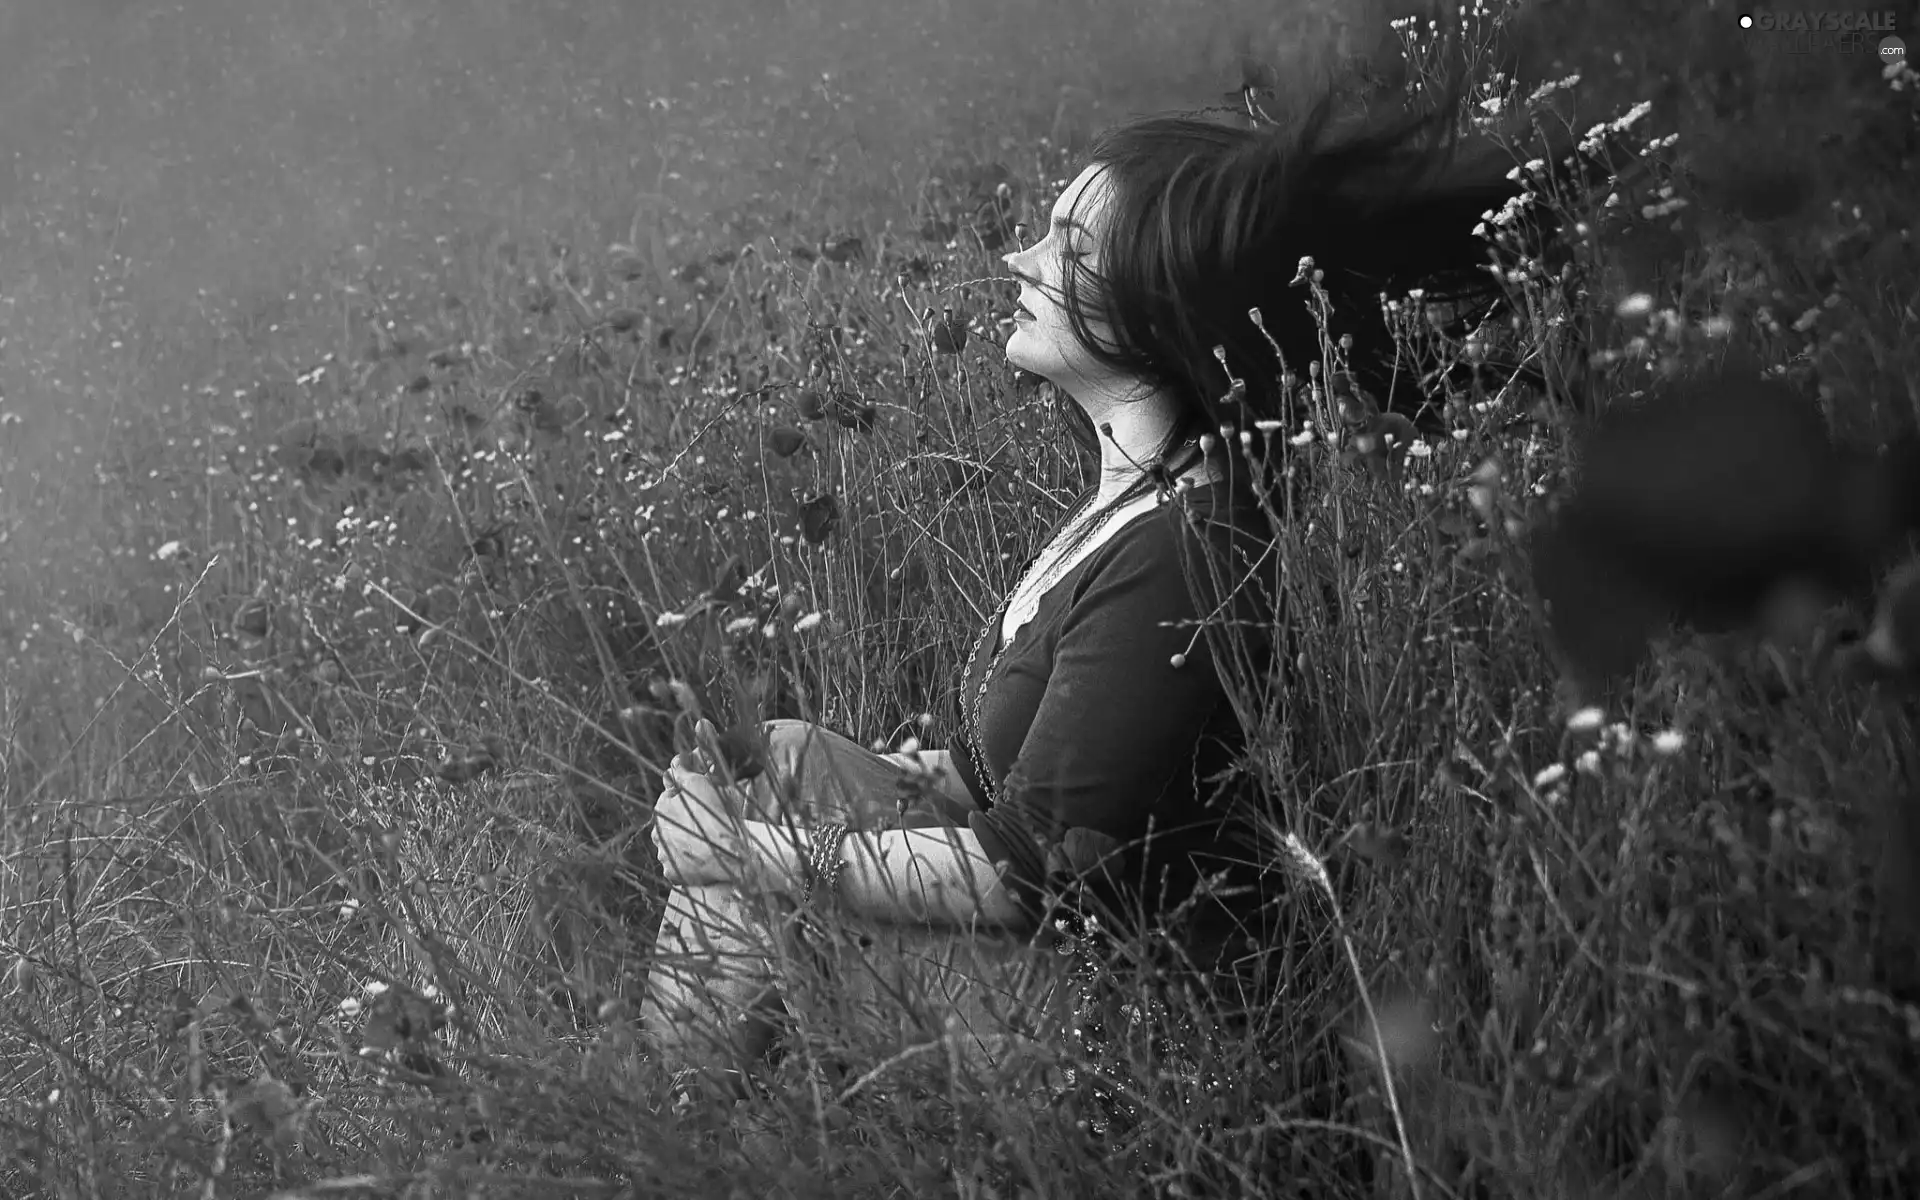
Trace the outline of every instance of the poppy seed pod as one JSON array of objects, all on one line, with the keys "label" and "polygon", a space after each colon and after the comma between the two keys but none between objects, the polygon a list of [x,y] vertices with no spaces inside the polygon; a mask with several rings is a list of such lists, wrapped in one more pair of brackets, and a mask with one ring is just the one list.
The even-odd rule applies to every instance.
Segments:
[{"label": "poppy seed pod", "polygon": [[932,341],[937,352],[944,355],[957,355],[965,348],[968,338],[968,331],[964,318],[957,318],[950,307],[945,309],[943,319],[933,326]]}]

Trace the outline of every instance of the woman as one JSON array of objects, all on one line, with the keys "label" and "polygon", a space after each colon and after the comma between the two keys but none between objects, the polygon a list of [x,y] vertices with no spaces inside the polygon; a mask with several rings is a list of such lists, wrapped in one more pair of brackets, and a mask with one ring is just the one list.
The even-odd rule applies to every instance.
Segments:
[{"label": "woman", "polygon": [[[1106,133],[1054,206],[1046,236],[1003,260],[1022,287],[1006,360],[1055,384],[1084,447],[1099,428],[1100,473],[981,634],[960,684],[966,720],[953,750],[920,753],[942,782],[911,808],[897,800],[917,777],[912,765],[800,722],[773,722],[769,770],[745,789],[729,789],[680,756],[657,806],[656,845],[676,891],[661,933],[662,952],[695,943],[732,921],[752,929],[752,894],[806,898],[826,919],[921,930],[924,946],[1019,946],[1062,916],[1092,912],[1121,933],[1180,914],[1169,937],[1184,959],[1247,992],[1236,1003],[1256,1008],[1274,984],[1242,964],[1272,931],[1273,857],[1260,851],[1248,777],[1223,785],[1255,719],[1234,706],[1290,659],[1273,609],[1279,571],[1263,506],[1275,503],[1269,477],[1237,449],[1240,432],[1287,413],[1280,365],[1301,380],[1322,356],[1320,333],[1294,282],[1310,255],[1334,307],[1333,336],[1351,335],[1352,371],[1390,404],[1403,396],[1378,300],[1381,291],[1486,289],[1486,247],[1471,231],[1514,193],[1510,155],[1485,145],[1468,154],[1451,141],[1453,109],[1336,132],[1325,102],[1297,127],[1247,129],[1187,115],[1146,117]],[[723,981],[663,977],[648,1018],[655,1034],[684,1048],[694,999],[734,1013],[771,1000],[772,978],[748,935],[731,946],[751,965]],[[767,1024],[750,1018],[735,1024],[732,1051],[752,1057],[766,1049]],[[1255,892],[1208,899],[1199,881],[1223,869]]]}]

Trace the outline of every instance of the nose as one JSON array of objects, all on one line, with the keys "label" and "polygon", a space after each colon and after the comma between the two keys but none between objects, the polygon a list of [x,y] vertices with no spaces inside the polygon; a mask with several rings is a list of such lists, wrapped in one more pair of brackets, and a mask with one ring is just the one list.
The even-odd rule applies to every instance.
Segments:
[{"label": "nose", "polygon": [[1016,249],[1002,255],[1003,264],[1014,277],[1022,282],[1032,284],[1032,280],[1018,269],[1016,261],[1026,254],[1029,248],[1019,247],[1019,243],[1024,241],[1028,230],[1025,223],[1015,226]]}]

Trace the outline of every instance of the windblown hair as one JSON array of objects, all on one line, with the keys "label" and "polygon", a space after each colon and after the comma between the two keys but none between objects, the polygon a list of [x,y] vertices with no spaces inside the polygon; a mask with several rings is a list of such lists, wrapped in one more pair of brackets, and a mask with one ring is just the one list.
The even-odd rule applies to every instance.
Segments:
[{"label": "windblown hair", "polygon": [[[1518,193],[1512,154],[1493,142],[1463,143],[1456,134],[1460,86],[1425,111],[1399,112],[1336,128],[1331,92],[1294,124],[1250,128],[1187,112],[1143,117],[1107,131],[1092,144],[1087,158],[1109,172],[1111,202],[1097,279],[1079,262],[1068,261],[1060,299],[1075,337],[1096,361],[1180,399],[1179,415],[1164,444],[1147,459],[1148,472],[1113,502],[1114,509],[1198,463],[1199,451],[1169,463],[1171,451],[1196,434],[1252,430],[1254,421],[1289,416],[1278,350],[1297,387],[1321,357],[1321,336],[1303,286],[1292,286],[1304,257],[1311,256],[1330,302],[1330,337],[1351,336],[1347,372],[1387,410],[1416,410],[1425,400],[1417,380],[1399,364],[1380,299],[1423,287],[1426,302],[1451,305],[1465,324],[1497,310],[1504,297],[1489,269],[1491,249],[1474,228]],[[1255,480],[1236,451],[1225,454],[1231,495],[1247,501],[1271,493],[1268,480]],[[1062,404],[1073,438],[1088,452],[1098,453],[1097,433],[1081,408]],[[1089,327],[1089,313],[1106,318],[1114,339],[1104,345]],[[1228,400],[1229,374],[1245,382],[1243,396]],[[1258,308],[1265,332],[1249,316]],[[1214,349],[1224,347],[1225,371]]]}]

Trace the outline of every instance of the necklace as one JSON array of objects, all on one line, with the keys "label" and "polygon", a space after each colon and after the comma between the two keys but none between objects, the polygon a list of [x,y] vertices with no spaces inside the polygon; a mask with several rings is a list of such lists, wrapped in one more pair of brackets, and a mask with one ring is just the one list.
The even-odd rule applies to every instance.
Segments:
[{"label": "necklace", "polygon": [[[972,695],[967,697],[971,728],[968,737],[961,739],[963,749],[974,767],[976,776],[989,791],[989,808],[999,805],[1004,795],[1004,785],[993,783],[986,763],[981,705],[991,679],[1011,644],[1011,638],[1000,638],[1001,626],[1015,596],[1025,588],[1045,554],[1045,548],[1030,560],[1017,583],[1003,598],[974,647],[968,661],[968,674],[978,669],[980,657],[995,640],[999,641]],[[1075,509],[1055,537],[1063,537],[1092,506],[1099,493],[1096,488]],[[1158,498],[1163,503],[1170,491],[1162,485]],[[1183,450],[1197,443],[1196,437],[1179,448]],[[1110,513],[1102,521],[1110,520],[1114,514]]]},{"label": "necklace", "polygon": [[[1062,527],[1059,533],[1035,558],[1027,572],[1008,594],[1003,610],[1001,629],[1005,637],[1012,637],[1035,616],[1042,598],[1076,562],[1097,547],[1096,531],[1091,531],[1075,545],[1077,518]],[[1143,508],[1140,499],[1107,513],[1102,529],[1116,520],[1124,520]]]}]

